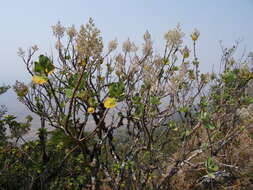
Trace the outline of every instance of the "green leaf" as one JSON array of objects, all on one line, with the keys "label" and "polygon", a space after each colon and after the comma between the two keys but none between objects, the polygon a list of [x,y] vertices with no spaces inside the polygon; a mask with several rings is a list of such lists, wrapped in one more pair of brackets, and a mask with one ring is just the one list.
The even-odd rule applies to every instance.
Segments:
[{"label": "green leaf", "polygon": [[34,70],[36,73],[43,74],[44,69],[40,63],[41,62],[34,62],[35,66]]},{"label": "green leaf", "polygon": [[150,98],[150,103],[154,105],[160,105],[161,104],[160,100],[161,99],[155,96],[154,96]]},{"label": "green leaf", "polygon": [[117,98],[118,101],[122,101],[125,97],[124,95],[125,85],[123,81],[118,81],[120,82],[112,83],[109,85],[109,96],[115,98]]},{"label": "green leaf", "polygon": [[[76,73],[72,75],[71,75],[69,79],[68,80],[69,88],[75,88],[76,85],[80,77],[80,74]],[[86,77],[87,73],[84,73],[84,75],[79,86],[79,89],[84,89],[85,85],[85,81],[87,80],[85,80],[87,76]]]},{"label": "green leaf", "polygon": [[214,172],[218,171],[219,167],[218,166],[214,161],[212,158],[213,157],[208,157],[206,164],[208,172]]},{"label": "green leaf", "polygon": [[72,98],[73,94],[73,89],[66,89],[65,92],[66,97],[68,98]]},{"label": "green leaf", "polygon": [[141,104],[141,97],[139,95],[135,95],[132,99],[133,103],[136,104]]},{"label": "green leaf", "polygon": [[215,126],[209,123],[204,125],[206,126],[205,127],[211,130],[214,130],[215,128]]},{"label": "green leaf", "polygon": [[78,92],[76,96],[79,98],[86,98],[88,96],[87,91],[81,91],[79,92]]},{"label": "green leaf", "polygon": [[89,105],[93,107],[97,107],[97,102],[95,98],[91,97],[88,99],[88,101]]},{"label": "green leaf", "polygon": [[186,106],[182,107],[181,107],[179,111],[184,113],[188,112],[188,107]]},{"label": "green leaf", "polygon": [[249,96],[244,96],[246,97],[242,97],[242,100],[243,104],[248,105],[252,103],[253,103],[253,98]]},{"label": "green leaf", "polygon": [[202,122],[202,123],[206,124],[204,123],[209,123],[209,122],[211,118],[211,117],[210,113],[206,112],[201,112],[200,118]]},{"label": "green leaf", "polygon": [[53,71],[55,67],[54,66],[52,62],[47,56],[41,55],[39,57],[39,61],[35,62],[34,72],[38,74],[46,74],[46,75],[52,71]]},{"label": "green leaf", "polygon": [[171,70],[174,71],[178,71],[179,69],[179,67],[177,66],[172,66]]}]

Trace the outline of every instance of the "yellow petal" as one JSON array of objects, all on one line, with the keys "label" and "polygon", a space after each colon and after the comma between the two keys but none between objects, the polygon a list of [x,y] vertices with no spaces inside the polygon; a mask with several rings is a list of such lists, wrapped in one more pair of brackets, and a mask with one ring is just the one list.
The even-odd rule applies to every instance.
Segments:
[{"label": "yellow petal", "polygon": [[42,84],[47,83],[47,81],[48,79],[44,77],[35,75],[32,77],[32,82],[36,84]]},{"label": "yellow petal", "polygon": [[191,37],[193,41],[196,41],[198,38],[199,37],[195,34],[192,34]]},{"label": "yellow petal", "polygon": [[117,103],[115,98],[111,98],[109,97],[105,99],[104,103],[104,107],[107,108],[112,108],[116,107]]},{"label": "yellow petal", "polygon": [[95,112],[95,108],[93,107],[89,107],[87,112],[90,113],[94,113]]}]

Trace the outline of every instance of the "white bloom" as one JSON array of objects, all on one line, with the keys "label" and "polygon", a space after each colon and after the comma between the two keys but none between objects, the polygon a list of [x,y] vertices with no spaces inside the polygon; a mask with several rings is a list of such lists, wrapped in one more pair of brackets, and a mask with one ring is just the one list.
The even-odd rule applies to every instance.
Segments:
[{"label": "white bloom", "polygon": [[117,39],[110,41],[108,45],[108,49],[110,52],[116,49],[118,44],[117,41]]},{"label": "white bloom", "polygon": [[132,49],[132,42],[131,44],[129,37],[128,40],[123,43],[123,47],[122,48],[123,52],[130,52]]},{"label": "white bloom", "polygon": [[132,61],[130,67],[130,72],[134,73],[138,71],[139,63],[139,58],[136,56],[135,56]]},{"label": "white bloom", "polygon": [[155,60],[152,62],[154,62],[154,66],[155,64],[157,68],[160,69],[160,67],[164,65],[163,59],[159,56],[156,56]]},{"label": "white bloom", "polygon": [[152,44],[153,46],[152,41],[148,40],[150,41],[146,41],[143,47],[143,54],[145,55],[153,53],[152,52]]},{"label": "white bloom", "polygon": [[151,36],[149,32],[147,30],[146,32],[143,37],[143,38],[145,42],[143,45],[143,49],[142,50],[144,55],[150,54],[152,53],[152,49],[153,43],[151,40]]},{"label": "white bloom", "polygon": [[68,35],[71,39],[77,35],[77,32],[74,25],[73,25],[67,29],[67,33]]},{"label": "white bloom", "polygon": [[103,49],[103,45],[102,38],[100,35],[100,32],[95,26],[92,19],[90,19],[88,23],[84,26],[83,24],[80,29],[80,30],[76,39],[76,46],[78,54],[82,57],[92,57],[97,58],[101,56],[101,53]]},{"label": "white bloom", "polygon": [[124,59],[122,55],[120,53],[116,58],[116,62],[120,64],[123,64],[124,63]]},{"label": "white bloom", "polygon": [[178,47],[182,44],[183,40],[182,39],[184,35],[184,34],[181,30],[181,28],[179,24],[178,24],[176,28],[167,32],[164,37],[165,37],[166,41],[167,41],[168,45],[176,47]]},{"label": "white bloom", "polygon": [[62,26],[60,22],[59,20],[57,24],[52,26],[53,33],[55,37],[59,38],[63,37],[65,31],[65,27]]}]

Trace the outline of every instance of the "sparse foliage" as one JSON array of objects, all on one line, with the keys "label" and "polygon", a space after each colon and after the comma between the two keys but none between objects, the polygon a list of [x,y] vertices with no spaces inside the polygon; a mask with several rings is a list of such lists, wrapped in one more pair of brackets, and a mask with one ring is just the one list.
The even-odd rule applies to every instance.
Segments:
[{"label": "sparse foliage", "polygon": [[[1,170],[23,175],[22,182],[25,189],[121,189],[212,189],[226,187],[237,189],[249,185],[252,178],[252,133],[251,127],[253,111],[252,107],[253,97],[248,93],[253,76],[248,59],[242,62],[237,62],[233,56],[237,46],[230,49],[222,48],[223,54],[221,65],[222,69],[220,73],[201,73],[199,69],[200,61],[197,56],[197,42],[200,35],[199,31],[195,30],[188,37],[192,38],[192,49],[182,44],[184,35],[179,25],[165,34],[164,52],[160,54],[153,50],[153,43],[151,35],[148,31],[144,34],[142,48],[138,47],[129,39],[122,44],[122,51],[115,54],[119,42],[114,40],[105,48],[99,31],[90,18],[88,23],[80,28],[78,33],[74,26],[67,29],[59,23],[52,27],[56,42],[57,58],[45,55],[41,55],[33,60],[39,48],[31,48],[26,55],[22,52],[21,56],[31,77],[32,83],[28,84],[17,82],[14,88],[20,101],[32,112],[38,115],[41,120],[41,127],[38,131],[38,140],[24,143],[21,147],[13,147],[17,155],[17,162],[19,171],[5,169],[6,163]],[[26,123],[15,123],[13,116],[7,116],[4,121],[13,131],[17,140],[22,137],[31,121],[29,117]],[[247,164],[241,160],[247,158]],[[228,176],[229,180],[223,180]]]}]

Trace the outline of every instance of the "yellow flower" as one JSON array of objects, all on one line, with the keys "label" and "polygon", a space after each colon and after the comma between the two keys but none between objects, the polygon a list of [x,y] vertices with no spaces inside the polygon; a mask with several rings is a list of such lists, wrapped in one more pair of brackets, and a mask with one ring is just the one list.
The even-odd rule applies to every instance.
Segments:
[{"label": "yellow flower", "polygon": [[191,35],[191,37],[193,41],[197,41],[198,37],[199,37],[200,33],[196,28]]},{"label": "yellow flower", "polygon": [[111,98],[109,97],[105,99],[104,103],[104,107],[107,108],[112,108],[116,107],[117,103],[115,98]]},{"label": "yellow flower", "polygon": [[88,109],[88,113],[94,113],[95,112],[95,108],[93,107],[89,107]]},{"label": "yellow flower", "polygon": [[36,84],[42,84],[47,83],[48,79],[45,77],[34,75],[32,78],[32,82]]}]

